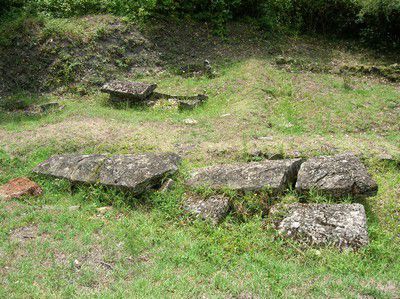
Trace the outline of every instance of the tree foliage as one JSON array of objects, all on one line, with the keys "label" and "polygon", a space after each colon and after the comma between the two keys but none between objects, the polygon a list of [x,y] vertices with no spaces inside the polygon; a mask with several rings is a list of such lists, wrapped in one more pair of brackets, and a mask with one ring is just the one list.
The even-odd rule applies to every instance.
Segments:
[{"label": "tree foliage", "polygon": [[213,24],[216,29],[223,30],[225,23],[231,19],[250,18],[257,22],[264,29],[274,31],[282,31],[313,32],[357,36],[371,42],[383,42],[387,44],[398,45],[400,41],[400,0],[28,0],[1,0],[5,3],[0,6],[0,15],[16,8],[23,8],[31,13],[45,14],[54,17],[67,17],[103,13],[109,13],[141,19],[159,14],[179,16],[177,17],[188,16]]}]

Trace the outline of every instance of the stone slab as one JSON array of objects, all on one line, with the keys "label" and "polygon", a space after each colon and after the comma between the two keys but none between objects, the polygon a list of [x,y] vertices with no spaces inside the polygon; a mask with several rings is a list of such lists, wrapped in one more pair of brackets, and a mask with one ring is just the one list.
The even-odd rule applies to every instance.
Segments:
[{"label": "stone slab", "polygon": [[101,89],[102,92],[109,93],[113,98],[113,100],[144,100],[150,96],[153,92],[157,86],[156,84],[145,83],[141,82],[131,82],[117,81],[113,81],[103,85]]},{"label": "stone slab", "polygon": [[196,195],[192,195],[187,198],[184,204],[184,209],[189,213],[199,218],[204,220],[208,220],[215,224],[217,224],[224,219],[229,211],[230,207],[230,203],[229,198],[222,195],[216,195],[205,198]]},{"label": "stone slab", "polygon": [[92,183],[97,183],[105,185],[125,188],[135,193],[140,193],[161,183],[163,178],[174,173],[178,170],[178,165],[181,159],[178,155],[170,153],[145,153],[147,154],[129,155],[118,155],[110,157],[103,155],[60,155],[54,156],[40,164],[33,171],[37,173],[67,179],[73,182]]},{"label": "stone slab", "polygon": [[338,247],[347,247],[358,248],[367,245],[369,241],[368,236],[365,210],[362,204],[300,204],[299,203],[285,206],[278,209],[272,209],[270,213],[270,218],[282,217],[277,226],[278,230],[283,237],[291,238],[303,242],[313,245],[334,245]]},{"label": "stone slab", "polygon": [[106,160],[99,172],[99,181],[101,184],[126,188],[140,192],[157,185],[161,182],[163,178],[174,173],[178,170],[178,166],[180,162],[180,158],[178,155],[169,153],[161,154],[151,154],[129,155],[116,155]]},{"label": "stone slab", "polygon": [[282,192],[286,188],[293,185],[296,180],[298,170],[302,162],[302,159],[290,159],[286,160],[267,160],[260,162],[241,163],[220,165],[198,169],[193,172],[187,183],[191,188],[204,187],[208,187],[215,190],[228,189],[239,191],[257,191],[269,188],[274,193]]},{"label": "stone slab", "polygon": [[312,190],[337,198],[349,196],[360,197],[372,196],[376,194],[378,189],[377,184],[368,173],[367,169],[355,155],[350,153],[340,154],[342,155],[330,156],[325,156],[312,158],[303,163],[300,168],[296,185],[297,192],[306,193]]}]

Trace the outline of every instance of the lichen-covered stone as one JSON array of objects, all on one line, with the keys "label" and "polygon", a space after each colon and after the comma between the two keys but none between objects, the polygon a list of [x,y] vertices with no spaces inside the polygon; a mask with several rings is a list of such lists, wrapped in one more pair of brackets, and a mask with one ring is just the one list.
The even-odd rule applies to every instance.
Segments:
[{"label": "lichen-covered stone", "polygon": [[109,93],[113,98],[113,100],[143,100],[149,97],[153,92],[157,86],[156,84],[152,84],[140,82],[131,82],[115,81],[111,81],[113,82],[106,83],[101,89],[102,92]]},{"label": "lichen-covered stone", "polygon": [[301,165],[296,184],[296,189],[301,193],[306,193],[313,190],[338,198],[347,196],[362,197],[375,195],[378,189],[377,183],[372,178],[365,167],[357,157],[351,153],[341,154],[342,155],[316,157],[308,160]]},{"label": "lichen-covered stone", "polygon": [[359,204],[292,204],[276,209],[272,209],[270,213],[271,219],[278,218],[282,219],[278,223],[277,228],[282,236],[290,238],[313,245],[334,245],[338,247],[349,247],[358,248],[368,244],[368,236],[365,211],[363,205]]},{"label": "lichen-covered stone", "polygon": [[97,182],[98,178],[98,172],[100,168],[103,164],[107,157],[103,155],[90,155],[70,154],[65,155],[57,155],[50,158],[37,166],[33,171],[40,174],[50,175],[55,177],[67,179],[74,182],[80,182],[93,183]]},{"label": "lichen-covered stone", "polygon": [[225,188],[240,191],[258,191],[262,189],[269,189],[274,193],[282,192],[285,188],[294,184],[296,180],[297,173],[302,161],[301,159],[289,159],[287,160],[267,160],[260,162],[241,163],[221,165],[198,169],[191,174],[191,178],[186,182],[189,186],[194,188],[201,187],[208,187],[217,190]]},{"label": "lichen-covered stone", "polygon": [[191,214],[195,216],[204,220],[208,220],[217,225],[226,216],[229,211],[230,207],[230,203],[229,198],[222,195],[216,195],[205,198],[196,195],[192,195],[187,198],[184,204],[184,209]]},{"label": "lichen-covered stone", "polygon": [[135,193],[140,193],[147,189],[158,185],[164,177],[177,171],[180,158],[178,155],[170,153],[162,153],[160,154],[150,153],[135,155],[118,155],[109,158],[103,155],[62,155],[54,156],[37,166],[33,172],[57,177],[67,179],[73,182],[96,183],[112,186],[125,188]]},{"label": "lichen-covered stone", "polygon": [[159,184],[165,176],[175,173],[178,169],[178,165],[180,161],[180,157],[177,155],[169,153],[161,154],[153,154],[132,155],[120,155],[114,156],[106,160],[99,172],[99,183],[106,185],[115,186],[127,188],[138,193]]}]

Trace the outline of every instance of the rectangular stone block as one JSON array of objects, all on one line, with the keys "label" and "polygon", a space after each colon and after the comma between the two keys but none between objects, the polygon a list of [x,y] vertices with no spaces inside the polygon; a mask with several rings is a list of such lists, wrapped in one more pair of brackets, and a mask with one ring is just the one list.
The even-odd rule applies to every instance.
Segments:
[{"label": "rectangular stone block", "polygon": [[159,154],[153,153],[145,153],[147,154],[129,155],[118,155],[108,158],[104,155],[60,155],[54,156],[40,164],[33,171],[37,173],[67,179],[73,182],[92,183],[96,183],[128,189],[135,193],[140,193],[147,189],[158,185],[164,177],[173,174],[178,170],[178,165],[181,159],[178,155],[170,153],[163,153]]},{"label": "rectangular stone block", "polygon": [[281,218],[278,222],[277,229],[283,237],[293,239],[313,245],[334,245],[338,247],[349,247],[358,248],[367,245],[369,240],[368,235],[365,211],[363,205],[359,204],[293,204],[277,208],[273,208],[269,215],[270,219]]},{"label": "rectangular stone block", "polygon": [[378,188],[377,184],[368,173],[366,168],[356,156],[350,153],[340,155],[316,157],[308,160],[303,163],[300,168],[296,185],[297,192],[306,193],[312,190],[337,198],[349,196],[362,197],[376,195]]},{"label": "rectangular stone block", "polygon": [[101,91],[107,93],[108,93],[112,96],[114,100],[144,100],[150,96],[153,92],[157,86],[156,84],[152,84],[140,82],[130,82],[116,81],[112,81],[102,86]]},{"label": "rectangular stone block", "polygon": [[257,191],[269,188],[274,193],[279,193],[289,186],[294,185],[297,175],[298,170],[302,162],[302,159],[289,159],[287,160],[268,160],[260,162],[241,163],[221,165],[208,167],[195,170],[191,175],[191,178],[186,182],[189,186],[194,188],[199,187],[208,187],[216,190],[225,188],[240,191]]}]

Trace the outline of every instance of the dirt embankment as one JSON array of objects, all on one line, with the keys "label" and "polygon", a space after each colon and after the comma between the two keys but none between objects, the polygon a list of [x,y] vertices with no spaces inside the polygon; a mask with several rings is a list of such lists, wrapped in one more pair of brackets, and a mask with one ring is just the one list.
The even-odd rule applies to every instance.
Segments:
[{"label": "dirt embankment", "polygon": [[[266,36],[249,24],[237,23],[228,24],[226,37],[222,38],[214,35],[208,24],[200,24],[187,21],[175,22],[160,19],[152,21],[144,26],[139,26],[119,18],[107,15],[71,19],[47,20],[27,19],[12,34],[8,34],[7,41],[0,44],[0,96],[20,91],[37,92],[44,92],[67,86],[74,91],[85,94],[87,86],[99,86],[113,78],[128,78],[135,79],[167,69],[178,72],[189,65],[201,65],[207,59],[216,64],[256,57],[270,58],[272,63],[291,71],[320,72],[336,72],[343,69],[346,74],[365,75],[384,77],[388,74],[393,82],[400,78],[400,71],[392,57],[377,56],[370,51],[355,49],[351,43],[339,43],[326,40],[321,44],[321,39],[301,38],[281,38]],[[367,72],[359,70],[373,70]]]}]

